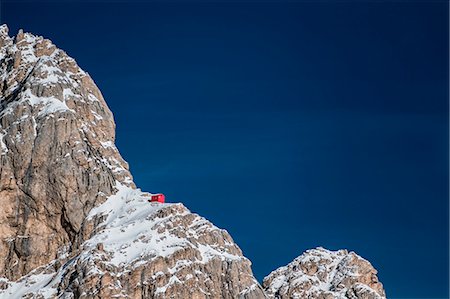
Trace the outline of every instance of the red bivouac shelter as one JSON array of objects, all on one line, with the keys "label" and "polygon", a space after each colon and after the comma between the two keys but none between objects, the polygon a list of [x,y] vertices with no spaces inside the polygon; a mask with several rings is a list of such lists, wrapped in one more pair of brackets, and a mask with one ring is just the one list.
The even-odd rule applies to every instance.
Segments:
[{"label": "red bivouac shelter", "polygon": [[164,194],[160,193],[158,194],[156,194],[152,195],[149,201],[150,202],[156,202],[163,203],[165,202],[165,198]]}]

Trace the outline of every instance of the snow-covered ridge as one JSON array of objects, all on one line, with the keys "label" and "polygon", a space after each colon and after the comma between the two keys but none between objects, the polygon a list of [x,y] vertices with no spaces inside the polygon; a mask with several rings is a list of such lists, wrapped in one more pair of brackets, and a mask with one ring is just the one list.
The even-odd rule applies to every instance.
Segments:
[{"label": "snow-covered ridge", "polygon": [[[199,236],[205,231],[220,230],[204,218],[192,213],[181,204],[147,202],[152,194],[148,193],[119,184],[117,186],[118,192],[97,208],[92,209],[87,219],[105,215],[105,219],[96,235],[85,243],[84,249],[91,250],[102,244],[105,252],[111,253],[110,263],[115,266],[132,263],[143,257],[166,257],[187,246],[197,249],[200,254],[199,262],[207,262],[210,258],[217,257],[224,259],[240,259],[241,257],[228,252],[226,246],[218,249],[218,244],[205,245],[198,242]],[[175,226],[183,217],[194,217],[189,226]],[[232,247],[233,244],[224,244]]]},{"label": "snow-covered ridge", "polygon": [[[182,285],[186,280],[195,279],[209,274],[197,270],[192,273],[190,269],[196,268],[195,264],[204,265],[214,259],[228,263],[234,261],[249,261],[241,253],[232,240],[222,240],[218,237],[227,232],[216,227],[204,218],[192,213],[180,203],[162,203],[149,202],[150,194],[118,183],[116,187],[118,191],[99,206],[91,210],[86,220],[103,219],[92,238],[88,239],[81,247],[82,251],[75,257],[67,260],[66,264],[55,273],[52,267],[56,260],[47,266],[36,270],[16,282],[3,279],[0,283],[8,287],[4,291],[0,291],[0,298],[21,298],[28,293],[40,294],[45,298],[54,298],[57,294],[57,288],[68,274],[67,269],[81,264],[88,265],[88,275],[105,275],[105,268],[112,272],[117,272],[121,275],[159,259],[170,259],[179,252],[184,252],[188,249],[193,249],[193,255],[188,259],[174,259],[172,266],[155,273],[155,278],[165,275],[169,277],[168,281],[156,289],[156,293],[164,297],[166,290],[174,284]],[[246,294],[253,292],[260,286],[255,280],[253,284],[241,291]],[[210,235],[217,236],[216,243],[207,242]],[[188,269],[188,274],[179,275]]]}]

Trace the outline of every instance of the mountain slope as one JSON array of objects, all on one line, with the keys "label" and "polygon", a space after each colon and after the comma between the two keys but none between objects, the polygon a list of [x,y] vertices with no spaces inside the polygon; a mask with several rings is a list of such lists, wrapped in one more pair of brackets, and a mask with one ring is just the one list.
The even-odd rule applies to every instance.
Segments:
[{"label": "mountain slope", "polygon": [[226,231],[219,229],[203,218],[192,213],[181,204],[151,204],[147,202],[148,194],[136,189],[127,165],[114,145],[115,126],[112,114],[92,79],[63,51],[44,38],[20,31],[16,37],[9,37],[7,28],[4,24],[0,29],[0,198],[3,208],[0,212],[0,229],[2,236],[0,243],[0,298],[250,298],[265,298],[263,291],[253,276],[249,262]]},{"label": "mountain slope", "polygon": [[6,282],[10,287],[3,292],[5,298],[20,298],[31,291],[36,295],[40,294],[47,298],[62,296],[71,298],[264,298],[261,288],[251,273],[250,262],[244,257],[227,232],[219,229],[203,218],[190,212],[181,204],[171,204],[147,203],[149,194],[118,184],[118,192],[101,205],[91,211],[88,220],[102,219],[93,236],[84,243],[80,251],[55,272],[56,261],[36,270],[18,282]]}]

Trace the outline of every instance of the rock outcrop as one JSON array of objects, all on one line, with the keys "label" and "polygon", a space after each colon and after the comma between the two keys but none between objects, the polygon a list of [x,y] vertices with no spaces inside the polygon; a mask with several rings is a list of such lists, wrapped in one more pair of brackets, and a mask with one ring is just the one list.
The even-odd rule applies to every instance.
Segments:
[{"label": "rock outcrop", "polygon": [[263,287],[268,297],[277,299],[298,298],[321,299],[347,298],[350,299],[384,299],[386,298],[383,286],[379,281],[377,277],[377,272],[368,261],[362,258],[355,253],[346,250],[332,251],[321,248],[306,251],[286,266],[279,268],[268,275],[263,282]]},{"label": "rock outcrop", "polygon": [[81,70],[73,59],[46,39],[21,31],[14,37],[8,36],[8,29],[4,24],[0,29],[0,198],[2,206],[0,213],[0,298],[266,298],[261,287],[253,276],[249,262],[227,232],[216,227],[202,217],[192,213],[181,204],[151,204],[147,202],[148,194],[136,189],[126,163],[122,158],[114,144],[115,126],[112,114],[95,84],[88,74]]}]

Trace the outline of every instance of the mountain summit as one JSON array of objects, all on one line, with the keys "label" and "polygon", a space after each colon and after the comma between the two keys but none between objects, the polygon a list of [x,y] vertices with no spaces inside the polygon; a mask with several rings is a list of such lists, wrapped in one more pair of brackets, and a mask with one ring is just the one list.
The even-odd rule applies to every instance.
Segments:
[{"label": "mountain summit", "polygon": [[[77,64],[73,59],[46,39],[21,31],[14,37],[9,36],[7,26],[0,27],[0,199],[2,206],[0,213],[0,298],[241,298],[246,299],[267,298],[263,289],[253,276],[250,263],[226,231],[218,228],[204,218],[191,212],[180,203],[174,204],[148,203],[150,194],[137,189],[128,168],[115,145],[115,125],[113,116],[95,83]],[[296,285],[291,276],[300,277],[311,273],[297,273],[287,276],[284,271],[277,270],[264,280],[269,298],[288,298],[276,288],[289,289],[288,284]],[[352,297],[338,298],[371,298],[352,293]],[[277,272],[289,278],[281,281]]]},{"label": "mountain summit", "polygon": [[382,284],[378,281],[377,272],[368,261],[362,258],[355,253],[345,250],[331,251],[320,247],[306,251],[286,266],[277,269],[264,278],[263,285],[268,297],[282,299],[292,298],[331,299],[335,298],[368,299],[385,299],[385,293]]}]

